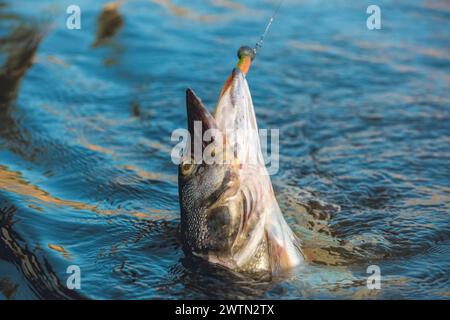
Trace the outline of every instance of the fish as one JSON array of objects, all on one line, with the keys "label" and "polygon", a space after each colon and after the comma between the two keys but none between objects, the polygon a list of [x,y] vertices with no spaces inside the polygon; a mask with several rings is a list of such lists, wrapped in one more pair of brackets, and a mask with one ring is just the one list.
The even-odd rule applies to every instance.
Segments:
[{"label": "fish", "polygon": [[[239,62],[225,83],[214,111],[210,113],[201,100],[190,87],[186,92],[186,101],[188,129],[191,140],[181,158],[178,168],[179,199],[181,220],[180,231],[184,251],[189,255],[195,256],[234,271],[248,273],[270,273],[277,275],[303,265],[305,261],[301,247],[301,242],[291,229],[284,218],[276,198],[268,172],[263,159],[255,112],[246,76],[254,56],[254,50],[248,47],[241,47],[238,52]],[[202,154],[211,154],[223,161],[197,161],[194,141],[199,137]],[[209,130],[217,133],[210,135],[211,139],[201,139]],[[194,125],[201,122],[201,131]]]}]

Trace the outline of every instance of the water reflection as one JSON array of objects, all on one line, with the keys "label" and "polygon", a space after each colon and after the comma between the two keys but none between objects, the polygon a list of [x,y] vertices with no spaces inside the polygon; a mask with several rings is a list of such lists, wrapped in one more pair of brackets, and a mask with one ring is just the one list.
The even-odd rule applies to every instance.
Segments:
[{"label": "water reflection", "polygon": [[218,15],[204,15],[197,12],[187,7],[175,4],[170,0],[151,0],[152,2],[161,6],[165,9],[171,14],[178,17],[189,19],[201,22],[210,22],[215,21],[222,18]]},{"label": "water reflection", "polygon": [[123,1],[117,1],[108,3],[103,6],[100,16],[98,17],[96,38],[92,46],[93,48],[103,45],[107,42],[111,40],[122,26],[124,25],[124,20],[122,16],[119,11],[121,4],[122,6]]},{"label": "water reflection", "polygon": [[48,262],[45,257],[41,258],[28,249],[27,243],[12,228],[14,220],[14,214],[16,210],[13,206],[8,208],[0,208],[0,258],[13,263],[17,266],[28,283],[24,284],[20,278],[16,280],[19,283],[13,284],[9,280],[0,282],[0,291],[5,293],[6,296],[14,297],[15,290],[20,286],[24,286],[29,285],[36,296],[43,299],[84,299],[81,295],[75,291],[67,289],[64,283],[61,282],[53,270],[52,266]]},{"label": "water reflection", "polygon": [[43,35],[37,31],[36,26],[23,24],[13,30],[11,34],[4,38],[1,44],[1,50],[6,56],[5,62],[0,70],[0,86],[2,89],[0,92],[0,103],[5,103],[14,99],[17,93],[21,78],[32,64],[38,45],[42,39]]}]

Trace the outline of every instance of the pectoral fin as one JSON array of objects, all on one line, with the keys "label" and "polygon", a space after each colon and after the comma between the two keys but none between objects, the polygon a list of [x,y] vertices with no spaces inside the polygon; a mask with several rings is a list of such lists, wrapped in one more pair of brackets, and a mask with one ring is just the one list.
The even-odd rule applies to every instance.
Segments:
[{"label": "pectoral fin", "polygon": [[287,224],[282,215],[277,203],[275,203],[276,207],[269,215],[268,219],[266,222],[266,235],[268,246],[270,263],[273,274],[277,274],[283,271],[288,270],[303,263],[304,258],[300,248],[300,241]]}]

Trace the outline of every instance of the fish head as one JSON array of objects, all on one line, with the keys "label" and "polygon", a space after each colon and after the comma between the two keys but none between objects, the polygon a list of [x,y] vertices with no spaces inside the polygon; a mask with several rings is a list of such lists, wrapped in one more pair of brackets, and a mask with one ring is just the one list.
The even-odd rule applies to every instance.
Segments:
[{"label": "fish head", "polygon": [[[239,271],[263,271],[283,269],[299,263],[300,259],[295,237],[283,218],[274,194],[271,182],[263,161],[254,109],[250,92],[245,76],[240,68],[235,68],[226,82],[212,115],[191,89],[187,90],[187,103],[188,127],[191,139],[179,165],[179,195],[181,214],[181,235],[185,251],[217,264]],[[214,161],[208,158],[213,154]]]},{"label": "fish head", "polygon": [[[242,229],[248,204],[244,196],[240,191],[243,183],[241,174],[244,162],[249,158],[248,154],[259,153],[259,139],[256,146],[252,142],[256,139],[247,135],[246,128],[257,128],[253,110],[247,110],[253,107],[250,94],[245,77],[239,69],[235,69],[224,87],[213,115],[207,109],[191,89],[187,89],[186,98],[189,131],[191,139],[189,151],[182,157],[179,167],[179,188],[181,215],[181,232],[186,250],[197,255],[212,256],[224,260],[231,256]],[[201,149],[201,158],[199,162],[195,157],[196,150],[195,141],[197,141],[197,149]],[[206,158],[212,154],[216,157],[212,163]]]}]

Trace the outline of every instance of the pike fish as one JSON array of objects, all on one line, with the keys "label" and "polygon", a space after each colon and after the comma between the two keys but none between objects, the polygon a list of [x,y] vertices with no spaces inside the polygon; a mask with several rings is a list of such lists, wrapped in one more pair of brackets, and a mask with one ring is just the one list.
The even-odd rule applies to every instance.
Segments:
[{"label": "pike fish", "polygon": [[[186,96],[188,127],[192,142],[180,161],[178,178],[181,219],[181,236],[185,252],[238,272],[250,273],[267,272],[278,274],[303,264],[304,260],[299,240],[287,224],[278,205],[267,169],[263,160],[254,108],[246,76],[254,56],[254,50],[248,47],[241,47],[238,53],[239,63],[225,83],[213,114],[209,112],[200,99],[191,89],[187,89]],[[201,123],[201,135],[205,134],[208,130],[214,130],[219,135],[213,135],[208,143],[202,140],[201,149],[216,156],[221,155],[226,161],[210,163],[194,161],[194,141],[199,134],[195,129],[195,122]]]}]

